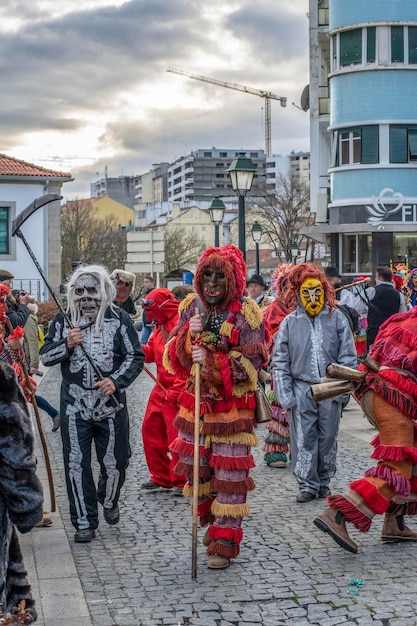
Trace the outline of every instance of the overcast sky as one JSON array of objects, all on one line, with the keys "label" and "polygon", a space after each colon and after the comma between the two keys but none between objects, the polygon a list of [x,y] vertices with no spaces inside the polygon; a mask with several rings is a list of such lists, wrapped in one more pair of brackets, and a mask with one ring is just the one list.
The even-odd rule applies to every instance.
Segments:
[{"label": "overcast sky", "polygon": [[89,183],[104,175],[105,165],[110,176],[141,174],[158,161],[172,161],[196,148],[264,148],[264,99],[165,72],[170,66],[217,79],[267,90],[288,98],[287,109],[272,100],[272,152],[281,154],[309,149],[309,115],[291,105],[292,101],[299,105],[301,92],[308,81],[308,0],[169,0],[17,0],[2,0],[0,4],[0,71],[3,86],[0,107],[1,152],[45,167],[72,172],[76,181],[64,185],[63,192],[66,199],[89,196]]}]

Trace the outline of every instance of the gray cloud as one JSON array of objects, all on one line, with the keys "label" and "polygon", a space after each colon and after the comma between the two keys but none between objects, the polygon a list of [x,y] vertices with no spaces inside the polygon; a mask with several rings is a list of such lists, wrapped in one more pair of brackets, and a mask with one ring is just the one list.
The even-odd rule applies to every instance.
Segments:
[{"label": "gray cloud", "polygon": [[[292,100],[298,103],[301,91],[308,79],[308,47],[307,22],[304,9],[297,14],[289,12],[285,2],[237,0],[236,10],[218,23],[224,37],[236,37],[252,51],[252,64],[239,67],[232,51],[222,58],[237,70],[196,70],[194,60],[203,51],[213,52],[211,25],[203,15],[202,4],[199,0],[130,0],[118,7],[100,7],[95,9],[78,11],[52,19],[38,8],[35,2],[7,0],[0,9],[0,17],[8,11],[24,16],[24,23],[18,32],[3,33],[0,39],[0,70],[4,87],[0,101],[0,127],[3,151],[11,150],[23,135],[31,131],[57,130],[63,133],[74,132],[86,125],[82,115],[110,113],[111,117],[101,138],[102,148],[115,147],[117,156],[109,162],[103,158],[90,166],[71,170],[77,181],[65,186],[65,192],[80,195],[81,188],[88,195],[87,183],[95,179],[97,171],[103,172],[106,164],[110,175],[141,173],[158,161],[171,160],[199,147],[260,148],[264,146],[261,99],[178,76],[167,84],[166,101],[179,93],[211,102],[213,109],[158,109],[147,111],[148,119],[117,119],[117,111],[111,111],[120,94],[161,79],[167,67],[172,65],[224,80],[267,89],[288,97],[288,108],[284,109],[272,102],[272,134],[274,151],[286,152],[307,148],[308,117],[290,106]],[[80,146],[80,153],[73,158],[88,156],[88,146]],[[301,8],[308,4],[303,0],[292,0]],[[222,0],[211,0],[214,6],[222,7]],[[51,157],[51,167],[58,158],[56,154]],[[69,160],[71,155],[60,155]]]}]

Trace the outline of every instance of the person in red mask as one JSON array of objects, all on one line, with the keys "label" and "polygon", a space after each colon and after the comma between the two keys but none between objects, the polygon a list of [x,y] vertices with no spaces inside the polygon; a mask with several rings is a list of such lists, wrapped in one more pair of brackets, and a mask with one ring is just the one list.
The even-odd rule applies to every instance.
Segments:
[{"label": "person in red mask", "polygon": [[142,425],[142,436],[145,455],[151,479],[141,485],[142,489],[152,491],[160,488],[173,489],[175,494],[182,495],[182,489],[185,483],[185,478],[175,473],[174,468],[179,459],[178,454],[169,452],[169,447],[178,435],[178,430],[173,423],[178,411],[178,396],[183,390],[183,381],[166,370],[163,364],[163,356],[168,336],[178,322],[178,309],[179,303],[174,297],[171,291],[165,288],[156,288],[149,293],[143,303],[143,309],[146,314],[146,318],[155,324],[154,331],[146,345],[142,345],[146,363],[156,362],[157,371],[157,381],[150,395]]}]

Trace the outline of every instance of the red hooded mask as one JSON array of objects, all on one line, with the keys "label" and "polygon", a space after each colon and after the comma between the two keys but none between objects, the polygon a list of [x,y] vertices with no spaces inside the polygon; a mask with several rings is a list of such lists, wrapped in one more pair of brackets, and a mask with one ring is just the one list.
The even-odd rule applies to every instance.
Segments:
[{"label": "red hooded mask", "polygon": [[158,326],[163,324],[178,314],[178,307],[180,303],[174,297],[171,291],[165,288],[157,288],[147,294],[142,306],[148,321],[155,322]]},{"label": "red hooded mask", "polygon": [[220,247],[209,247],[203,253],[198,263],[195,275],[194,284],[197,293],[208,310],[211,306],[205,301],[203,289],[203,276],[205,269],[209,266],[220,272],[223,272],[226,278],[226,292],[224,300],[219,304],[219,308],[226,309],[230,302],[235,299],[240,299],[243,295],[246,283],[246,264],[240,250],[235,245],[227,245]]}]

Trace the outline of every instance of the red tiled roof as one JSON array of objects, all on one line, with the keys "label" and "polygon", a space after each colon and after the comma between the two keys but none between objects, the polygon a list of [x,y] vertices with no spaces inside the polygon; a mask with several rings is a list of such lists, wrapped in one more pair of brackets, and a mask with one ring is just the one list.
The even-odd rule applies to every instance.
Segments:
[{"label": "red tiled roof", "polygon": [[55,178],[63,177],[64,178],[72,178],[71,173],[61,172],[51,170],[8,156],[4,154],[0,154],[0,176],[23,176],[43,177],[47,176]]}]

